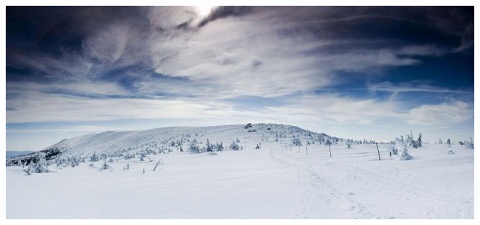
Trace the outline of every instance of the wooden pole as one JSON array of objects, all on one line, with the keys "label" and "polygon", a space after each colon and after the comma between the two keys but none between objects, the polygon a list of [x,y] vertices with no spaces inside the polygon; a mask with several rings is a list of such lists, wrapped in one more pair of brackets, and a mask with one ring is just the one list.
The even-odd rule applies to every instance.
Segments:
[{"label": "wooden pole", "polygon": [[331,152],[330,145],[332,144],[329,144],[329,149],[330,157],[332,157]]},{"label": "wooden pole", "polygon": [[378,154],[379,160],[381,160],[379,151],[377,142],[376,145]]}]

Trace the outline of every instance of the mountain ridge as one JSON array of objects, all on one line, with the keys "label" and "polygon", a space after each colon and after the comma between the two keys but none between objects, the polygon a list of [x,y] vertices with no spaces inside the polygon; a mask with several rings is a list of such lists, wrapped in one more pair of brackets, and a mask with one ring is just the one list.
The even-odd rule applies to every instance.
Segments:
[{"label": "mountain ridge", "polygon": [[40,153],[44,155],[46,159],[76,157],[87,158],[93,155],[103,155],[103,157],[116,157],[128,155],[151,154],[165,154],[175,152],[186,152],[190,150],[192,145],[198,146],[201,153],[211,144],[223,149],[227,150],[232,142],[238,143],[238,148],[233,149],[255,148],[263,142],[271,142],[275,141],[285,143],[285,146],[289,145],[293,146],[305,144],[334,144],[345,141],[345,139],[335,137],[303,129],[297,126],[271,123],[262,123],[252,124],[244,124],[194,127],[196,126],[180,126],[164,127],[145,130],[129,131],[108,131],[88,134],[62,140],[40,151],[24,156],[22,160],[31,161],[25,158],[37,157]]}]

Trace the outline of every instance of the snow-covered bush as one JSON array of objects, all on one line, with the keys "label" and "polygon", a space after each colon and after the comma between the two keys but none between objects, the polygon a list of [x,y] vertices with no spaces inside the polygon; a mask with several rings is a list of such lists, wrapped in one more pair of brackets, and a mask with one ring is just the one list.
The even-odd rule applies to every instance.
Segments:
[{"label": "snow-covered bush", "polygon": [[32,173],[45,173],[50,172],[48,168],[48,163],[46,159],[44,154],[40,153],[39,153],[36,158],[37,160],[35,163],[31,162],[29,166],[24,171],[29,175]]},{"label": "snow-covered bush", "polygon": [[90,156],[90,161],[93,162],[98,161],[99,160],[99,156],[95,154],[97,153],[95,151],[91,157]]},{"label": "snow-covered bush", "polygon": [[325,143],[325,145],[331,145],[332,143],[332,141],[330,140],[326,140]]},{"label": "snow-covered bush", "polygon": [[443,142],[441,138],[439,138],[439,140],[438,144],[443,144]]},{"label": "snow-covered bush", "polygon": [[111,166],[107,164],[107,163],[106,159],[100,169],[100,171],[106,170],[111,168]]},{"label": "snow-covered bush", "polygon": [[388,148],[390,155],[390,156],[395,155],[399,154],[398,153],[398,149],[396,149],[394,145],[390,145]]},{"label": "snow-covered bush", "polygon": [[202,153],[203,152],[202,148],[201,148],[194,143],[196,142],[192,142],[192,143],[189,148],[189,152],[193,154],[195,154]]},{"label": "snow-covered bush", "polygon": [[466,141],[464,143],[466,148],[469,149],[474,149],[474,146],[472,138],[471,138],[470,142]]},{"label": "snow-covered bush", "polygon": [[230,146],[230,149],[235,150],[240,150],[240,146],[234,141],[233,140]]},{"label": "snow-covered bush", "polygon": [[219,151],[223,151],[224,149],[223,142],[218,143],[218,141],[215,146],[216,150]]},{"label": "snow-covered bush", "polygon": [[[65,166],[67,166],[74,167],[79,166],[79,165],[82,160],[80,156],[73,156],[71,157],[67,157],[67,159],[65,161]],[[58,163],[57,164],[58,166]]]},{"label": "snow-covered bush", "polygon": [[302,142],[301,142],[300,138],[295,138],[292,140],[292,144],[295,146],[302,146]]},{"label": "snow-covered bush", "polygon": [[206,151],[208,152],[212,152],[213,151],[213,147],[210,143],[208,138],[207,140],[206,147]]},{"label": "snow-covered bush", "polygon": [[421,137],[422,139],[422,135],[420,132],[418,139],[415,140],[413,137],[413,134],[407,135],[407,137],[405,141],[406,144],[414,148],[418,148],[422,147],[422,142]]},{"label": "snow-covered bush", "polygon": [[399,153],[399,160],[411,160],[413,158],[408,152],[408,150],[406,144],[401,139],[397,138],[396,137],[395,143],[396,141],[395,147]]},{"label": "snow-covered bush", "polygon": [[140,155],[140,161],[144,161],[144,159],[146,156],[147,155],[143,152],[141,152]]},{"label": "snow-covered bush", "polygon": [[130,158],[135,158],[135,154],[130,154],[127,152],[124,157],[125,160],[132,159]]},{"label": "snow-covered bush", "polygon": [[465,145],[466,148],[469,149],[474,149],[474,144],[471,142],[467,142]]}]

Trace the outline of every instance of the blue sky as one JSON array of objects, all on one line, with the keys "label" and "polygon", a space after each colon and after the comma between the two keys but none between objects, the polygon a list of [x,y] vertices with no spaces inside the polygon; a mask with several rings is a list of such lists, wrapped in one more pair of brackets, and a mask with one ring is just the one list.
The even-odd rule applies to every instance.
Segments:
[{"label": "blue sky", "polygon": [[110,130],[135,130],[171,126],[199,126],[261,122],[290,124],[344,138],[383,140],[391,140],[401,135],[421,132],[426,140],[432,142],[442,139],[467,140],[473,137],[474,56],[473,51],[473,7],[217,7],[208,12],[197,7],[6,7],[6,141],[8,150],[40,150],[65,138],[95,132]]}]

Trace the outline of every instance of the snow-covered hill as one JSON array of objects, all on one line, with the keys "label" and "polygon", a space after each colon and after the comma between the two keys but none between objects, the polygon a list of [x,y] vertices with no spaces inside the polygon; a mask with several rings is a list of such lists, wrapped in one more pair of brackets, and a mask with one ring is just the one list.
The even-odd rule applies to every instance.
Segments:
[{"label": "snow-covered hill", "polygon": [[86,135],[63,140],[41,151],[47,155],[47,159],[58,157],[62,158],[76,156],[88,157],[94,154],[109,156],[123,156],[127,154],[154,153],[179,152],[188,151],[189,147],[194,143],[201,148],[207,148],[207,141],[213,145],[220,144],[227,150],[232,142],[236,142],[240,148],[256,147],[256,145],[262,142],[275,141],[283,141],[287,142],[298,141],[296,144],[305,143],[316,143],[320,144],[329,141],[335,143],[344,140],[338,138],[305,130],[294,126],[277,124],[249,124],[245,125],[233,125],[202,127],[171,127],[140,131],[120,131],[122,132],[110,131]]},{"label": "snow-covered hill", "polygon": [[[399,160],[397,155],[390,155],[391,145],[354,142],[308,131],[292,126],[272,124],[252,124],[195,128],[187,127],[162,128],[144,131],[98,133],[64,140],[43,151],[52,155],[48,167],[49,173],[25,173],[26,166],[7,166],[6,192],[7,218],[267,218],[450,218],[473,218],[474,196],[474,150],[458,144],[425,144],[420,148],[409,148],[408,153],[414,158],[406,161]],[[201,154],[190,154],[191,146],[197,146]],[[238,144],[239,150],[232,150],[231,144]],[[218,149],[223,142],[224,150]]]}]

